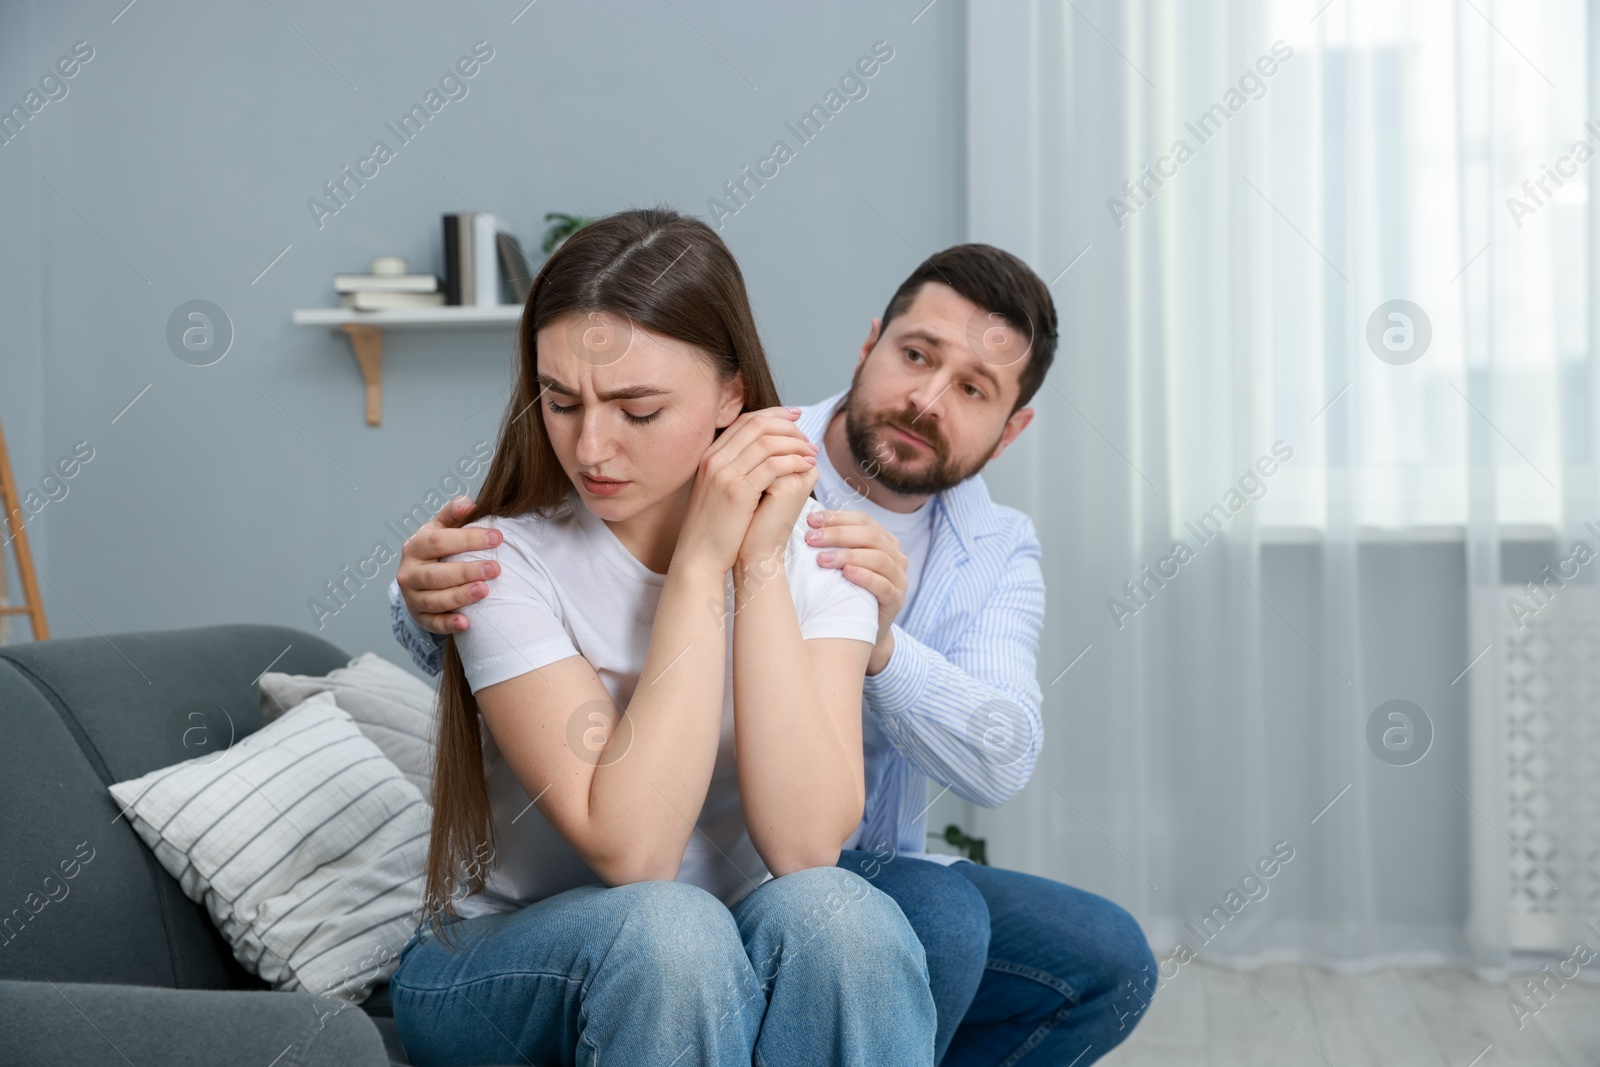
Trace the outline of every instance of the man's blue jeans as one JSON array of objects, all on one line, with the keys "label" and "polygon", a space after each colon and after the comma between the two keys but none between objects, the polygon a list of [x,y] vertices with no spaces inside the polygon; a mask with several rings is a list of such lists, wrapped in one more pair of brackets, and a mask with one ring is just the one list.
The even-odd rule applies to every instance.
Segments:
[{"label": "man's blue jeans", "polygon": [[440,1064],[621,1064],[732,1067],[802,1067],[813,1064],[932,1065],[934,1052],[935,1013],[924,949],[897,904],[863,877],[837,866],[798,871],[763,883],[730,908],[701,888],[678,881],[647,881],[617,887],[587,886],[565,891],[513,912],[451,922],[447,946],[425,925],[405,944],[390,985],[396,1031],[409,1057],[419,1067]]},{"label": "man's blue jeans", "polygon": [[937,1012],[936,1062],[948,1067],[1010,1067],[1014,1064],[1087,1067],[1128,1037],[1154,992],[1157,965],[1140,926],[1125,910],[1103,897],[1037,876],[964,862],[946,866],[931,861],[846,849],[838,865],[863,876],[897,902],[924,945]]}]

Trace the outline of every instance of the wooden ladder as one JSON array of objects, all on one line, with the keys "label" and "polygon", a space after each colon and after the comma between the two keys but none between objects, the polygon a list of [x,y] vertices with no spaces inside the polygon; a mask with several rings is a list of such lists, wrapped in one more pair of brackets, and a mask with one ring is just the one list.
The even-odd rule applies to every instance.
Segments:
[{"label": "wooden ladder", "polygon": [[[25,528],[25,514],[21,507],[5,442],[3,429],[0,429],[0,505],[4,510],[8,544],[14,544],[18,570],[23,590],[23,604],[19,606],[0,605],[0,615],[28,615],[35,641],[49,640],[49,631]],[[4,555],[0,552],[0,591],[4,584]]]}]

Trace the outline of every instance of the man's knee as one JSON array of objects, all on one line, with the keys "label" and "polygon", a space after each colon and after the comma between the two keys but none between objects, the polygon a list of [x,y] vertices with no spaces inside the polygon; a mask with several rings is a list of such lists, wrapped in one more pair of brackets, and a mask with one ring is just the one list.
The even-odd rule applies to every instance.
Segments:
[{"label": "man's knee", "polygon": [[1124,908],[1107,901],[1103,910],[1104,932],[1098,961],[1102,988],[1110,991],[1120,1028],[1124,1030],[1130,1029],[1142,1021],[1158,986],[1158,964],[1140,925]]},{"label": "man's knee", "polygon": [[[864,875],[871,884],[896,901],[922,943],[932,967],[957,968],[980,974],[987,961],[991,933],[989,907],[979,887],[948,865],[921,859],[897,857],[865,868]],[[873,858],[866,853],[854,853],[847,869],[858,870]]]},{"label": "man's knee", "polygon": [[[976,885],[949,867],[927,861],[922,861],[934,871],[928,879],[932,884],[927,897],[936,902],[929,924],[916,924],[925,944],[933,942],[942,957],[949,961],[962,963],[981,971],[987,962],[991,932],[989,907],[982,893]],[[934,929],[925,932],[922,925],[932,925]]]},{"label": "man's knee", "polygon": [[1155,988],[1157,964],[1143,929],[1131,914],[1118,905],[1109,904],[1111,935],[1108,939],[1107,954],[1112,968],[1118,972],[1120,977],[1147,985],[1152,994]]}]

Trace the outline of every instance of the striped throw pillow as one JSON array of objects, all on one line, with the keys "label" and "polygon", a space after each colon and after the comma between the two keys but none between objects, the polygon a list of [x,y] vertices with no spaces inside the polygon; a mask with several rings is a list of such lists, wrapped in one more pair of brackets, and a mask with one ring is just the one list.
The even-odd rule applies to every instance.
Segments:
[{"label": "striped throw pillow", "polygon": [[425,798],[430,798],[434,758],[435,690],[407,671],[372,652],[364,653],[324,676],[295,675],[268,671],[258,681],[261,712],[266,723],[275,721],[319,692],[332,692],[336,703],[351,715],[360,729],[383,751]]},{"label": "striped throw pillow", "polygon": [[181,763],[108,787],[136,831],[191,899],[203,904],[242,965],[279,990],[328,994],[359,1004],[395,971],[399,952],[420,920],[431,806],[325,691],[223,751]]}]

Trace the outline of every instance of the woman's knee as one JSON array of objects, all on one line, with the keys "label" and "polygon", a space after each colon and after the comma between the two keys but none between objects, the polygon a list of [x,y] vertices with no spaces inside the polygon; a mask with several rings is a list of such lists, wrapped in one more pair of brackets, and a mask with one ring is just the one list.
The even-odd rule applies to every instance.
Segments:
[{"label": "woman's knee", "polygon": [[746,916],[745,927],[752,920],[773,927],[783,946],[785,961],[801,955],[836,962],[869,957],[880,965],[898,957],[926,979],[927,967],[923,946],[896,901],[859,875],[838,867],[817,867],[794,872],[766,883],[758,914]]},{"label": "woman's knee", "polygon": [[612,944],[630,953],[640,954],[669,969],[668,978],[681,970],[687,979],[704,972],[706,967],[745,962],[739,930],[727,907],[708,891],[684,881],[654,880],[626,884],[605,890],[619,919],[612,931]]},{"label": "woman's knee", "polygon": [[587,886],[563,893],[556,908],[543,902],[481,921],[452,924],[448,937],[441,939],[426,927],[406,945],[397,973],[412,964],[465,962],[468,948],[476,966],[526,967],[531,958],[553,968],[583,967],[617,952],[640,953],[665,963],[717,953],[742,959],[742,941],[728,908],[709,892],[685,882],[659,880],[633,883],[615,887]]},{"label": "woman's knee", "polygon": [[568,891],[550,906],[537,904],[502,916],[469,922],[464,953],[446,953],[430,941],[413,946],[393,978],[396,1028],[415,1063],[460,1061],[463,1049],[504,1057],[504,1034],[520,1034],[544,1048],[570,1047],[575,1033],[592,1043],[615,1047],[620,1026],[642,1026],[663,1032],[684,1030],[686,1040],[754,1042],[764,1001],[729,910],[713,895],[686,882],[650,881],[614,887],[588,886]]}]

